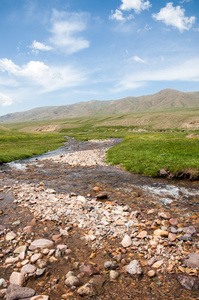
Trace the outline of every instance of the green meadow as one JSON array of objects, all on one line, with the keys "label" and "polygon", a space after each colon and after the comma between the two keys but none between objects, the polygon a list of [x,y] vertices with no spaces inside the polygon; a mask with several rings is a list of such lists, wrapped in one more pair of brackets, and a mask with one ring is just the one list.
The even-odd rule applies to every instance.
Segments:
[{"label": "green meadow", "polygon": [[[7,162],[22,158],[29,157],[53,150],[61,146],[64,141],[66,141],[66,136],[75,137],[77,140],[84,141],[91,139],[122,138],[122,142],[107,151],[107,161],[113,165],[119,165],[126,170],[132,172],[154,177],[159,176],[159,170],[164,169],[174,177],[178,178],[181,176],[185,178],[199,179],[199,130],[177,129],[154,129],[150,126],[146,126],[140,131],[141,127],[135,125],[123,126],[116,123],[106,125],[113,117],[95,118],[89,118],[80,118],[59,120],[8,124],[0,126],[0,163]],[[50,125],[52,132],[45,132]],[[122,114],[121,119],[126,119]],[[45,130],[38,132],[38,129]]]}]

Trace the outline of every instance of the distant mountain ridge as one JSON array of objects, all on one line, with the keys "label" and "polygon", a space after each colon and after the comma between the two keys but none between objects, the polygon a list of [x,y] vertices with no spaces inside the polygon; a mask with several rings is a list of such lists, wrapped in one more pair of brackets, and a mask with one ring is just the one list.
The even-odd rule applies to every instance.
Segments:
[{"label": "distant mountain ridge", "polygon": [[0,123],[13,123],[18,122],[46,120],[59,119],[88,116],[105,115],[109,115],[123,113],[161,111],[174,109],[199,108],[199,92],[182,92],[177,90],[169,89],[164,89],[157,93],[151,95],[136,97],[128,97],[117,100],[109,100],[105,101],[93,100],[86,102],[81,102],[70,105],[58,106],[50,106],[37,108],[33,109],[23,112],[19,112],[5,115],[0,117]]}]

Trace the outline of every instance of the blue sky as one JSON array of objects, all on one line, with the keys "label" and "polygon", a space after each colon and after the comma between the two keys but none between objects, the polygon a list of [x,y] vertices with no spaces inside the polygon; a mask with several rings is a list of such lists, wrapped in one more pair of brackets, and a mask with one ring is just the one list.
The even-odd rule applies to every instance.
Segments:
[{"label": "blue sky", "polygon": [[66,105],[82,101],[119,99],[128,96],[138,96],[156,93],[162,89],[171,88],[183,91],[199,91],[199,0],[179,0],[170,2],[162,0],[40,0],[0,0],[0,115],[43,106]]}]

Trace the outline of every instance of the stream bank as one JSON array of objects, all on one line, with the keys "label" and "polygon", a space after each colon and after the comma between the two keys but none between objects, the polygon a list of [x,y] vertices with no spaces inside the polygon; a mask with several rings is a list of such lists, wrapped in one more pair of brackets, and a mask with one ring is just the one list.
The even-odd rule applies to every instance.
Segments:
[{"label": "stream bank", "polygon": [[[65,285],[66,275],[69,271],[73,271],[73,277],[81,278],[81,287],[89,283],[87,298],[106,299],[197,299],[198,292],[195,288],[197,284],[198,274],[197,269],[188,267],[183,261],[184,257],[190,253],[198,253],[198,207],[199,189],[198,182],[172,181],[165,179],[155,179],[132,174],[105,164],[103,160],[103,152],[115,144],[119,140],[78,142],[70,138],[61,153],[53,153],[57,157],[45,159],[39,157],[35,160],[18,162],[18,168],[9,165],[1,168],[0,204],[1,226],[6,226],[1,232],[1,248],[0,252],[1,260],[0,274],[6,284],[13,272],[20,273],[23,265],[35,265],[37,270],[46,269],[42,275],[28,274],[26,280],[25,285],[36,290],[37,294],[46,294],[52,299],[82,299],[77,287]],[[29,249],[32,242],[38,239],[45,239],[53,241],[53,246],[49,251],[38,248],[34,250]],[[129,274],[126,267],[133,261],[138,261],[142,270],[140,274]],[[19,259],[10,263],[6,263],[6,259],[19,257],[14,252],[18,247],[27,245],[23,259]],[[37,260],[32,262],[31,257],[40,253],[40,259],[45,260],[46,264],[42,269]],[[84,165],[76,159],[81,156],[94,162]],[[188,288],[194,280],[191,290],[182,286],[178,281],[189,280]],[[73,160],[78,163],[68,164],[64,158],[69,159],[68,154],[73,155]],[[10,231],[17,235],[11,240],[5,239]],[[163,230],[165,235],[154,235],[156,230]],[[124,236],[128,236],[129,244],[122,243]],[[92,153],[99,153],[98,160],[92,158]],[[67,246],[60,254],[58,245]],[[104,196],[104,201],[96,198],[101,192]],[[85,270],[84,265],[89,266],[89,272]],[[99,187],[96,194],[94,187]],[[96,280],[95,284],[89,281]],[[104,264],[111,261],[108,266]]]}]

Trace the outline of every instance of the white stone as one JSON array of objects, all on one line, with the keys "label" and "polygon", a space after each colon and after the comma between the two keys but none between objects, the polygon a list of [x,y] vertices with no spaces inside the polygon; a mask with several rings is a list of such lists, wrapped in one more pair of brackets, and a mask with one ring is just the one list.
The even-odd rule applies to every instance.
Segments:
[{"label": "white stone", "polygon": [[15,284],[20,286],[24,286],[26,282],[24,275],[24,274],[17,272],[13,272],[11,275],[9,280],[11,284]]},{"label": "white stone", "polygon": [[121,245],[125,248],[131,246],[132,242],[131,237],[130,236],[126,234],[123,239],[121,244],[123,244]]}]

